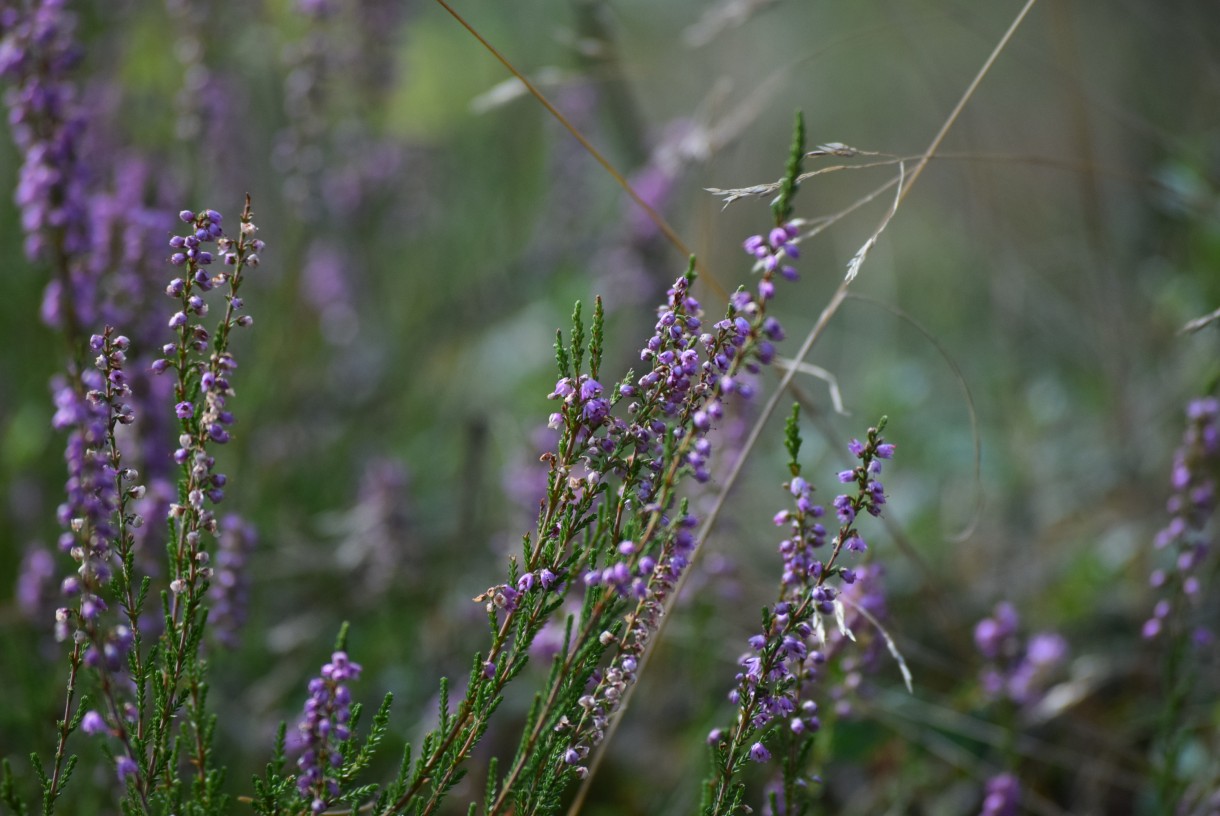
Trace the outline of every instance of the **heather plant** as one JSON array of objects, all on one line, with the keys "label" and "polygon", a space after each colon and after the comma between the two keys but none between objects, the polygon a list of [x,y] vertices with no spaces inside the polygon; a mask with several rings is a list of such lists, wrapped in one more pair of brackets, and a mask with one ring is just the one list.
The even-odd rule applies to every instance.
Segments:
[{"label": "heather plant", "polygon": [[1167,805],[1175,801],[1201,808],[1216,806],[1216,794],[1209,791],[1220,779],[1214,768],[1201,778],[1192,780],[1182,769],[1183,756],[1188,747],[1208,742],[1208,730],[1186,720],[1186,709],[1195,691],[1199,671],[1208,663],[1208,654],[1215,642],[1214,606],[1207,603],[1205,587],[1214,585],[1217,572],[1214,535],[1208,531],[1214,511],[1220,459],[1220,402],[1214,396],[1191,399],[1186,408],[1186,427],[1181,443],[1174,452],[1170,480],[1172,492],[1165,506],[1171,520],[1153,538],[1154,549],[1172,556],[1168,568],[1162,563],[1154,568],[1148,581],[1159,596],[1141,631],[1144,639],[1163,643],[1162,717],[1154,748],[1154,765],[1160,803]]},{"label": "heather plant", "polygon": [[[866,552],[868,548],[856,527],[860,511],[879,517],[887,500],[879,475],[882,461],[892,458],[896,447],[881,438],[884,419],[868,432],[866,443],[853,439],[848,448],[861,461],[857,467],[839,473],[839,482],[856,485],[855,495],[842,493],[832,502],[840,527],[828,543],[828,532],[820,520],[826,509],[812,502],[813,487],[800,476],[799,404],[788,421],[787,440],[791,480],[783,484],[794,500],[795,510],[781,510],[774,519],[777,526],[789,526],[792,535],[778,545],[783,561],[780,596],[775,605],[763,610],[762,632],[749,638],[751,650],[739,661],[743,669],[736,677],[738,685],[728,697],[737,708],[736,720],[729,730],[714,729],[707,739],[713,750],[713,772],[701,807],[705,814],[728,814],[741,810],[745,787],[734,779],[748,762],[766,763],[775,755],[781,756],[782,783],[768,798],[772,813],[803,813],[810,807],[809,783],[820,781],[807,772],[814,736],[822,727],[815,690],[819,679],[825,679],[827,662],[841,656],[844,640],[856,640],[846,616],[849,608],[875,626],[881,625],[865,607],[865,598],[850,599],[846,590],[858,582],[857,570],[837,563],[841,555]],[[828,619],[836,622],[841,638],[833,644],[827,635]],[[906,665],[894,651],[911,688]],[[820,556],[822,549],[830,550],[823,561]]]},{"label": "heather plant", "polygon": [[[1215,10],[1174,6],[1119,15],[1026,0],[1020,9],[839,6],[678,0],[664,12],[593,0],[480,9],[375,0],[130,3],[0,0],[0,68],[12,145],[0,152],[0,183],[15,191],[0,215],[0,249],[9,261],[0,362],[0,651],[0,810],[16,814],[765,813],[1212,813],[1220,805],[1215,670],[1216,325],[1215,172],[1204,148],[1215,89],[1198,79]],[[982,41],[995,45],[951,111],[941,98]],[[1092,44],[1122,42],[1140,82]],[[778,123],[798,113],[781,175]],[[774,425],[778,404],[796,401],[783,436]],[[880,218],[855,236],[854,217],[872,207]],[[903,152],[922,129],[936,133],[922,151]]]}]

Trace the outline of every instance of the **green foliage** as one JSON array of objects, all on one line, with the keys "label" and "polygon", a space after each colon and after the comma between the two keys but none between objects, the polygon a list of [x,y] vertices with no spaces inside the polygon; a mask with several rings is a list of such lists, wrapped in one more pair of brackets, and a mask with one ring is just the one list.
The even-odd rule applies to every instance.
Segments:
[{"label": "green foliage", "polygon": [[788,465],[791,475],[795,477],[800,475],[799,454],[802,442],[799,426],[800,405],[794,402],[791,414],[785,424],[785,446],[789,460]]},{"label": "green foliage", "polygon": [[792,218],[793,210],[792,201],[799,187],[799,183],[805,151],[805,125],[803,113],[799,109],[796,113],[791,146],[784,176],[781,181],[778,195],[771,205],[772,210],[777,224],[784,224]]}]

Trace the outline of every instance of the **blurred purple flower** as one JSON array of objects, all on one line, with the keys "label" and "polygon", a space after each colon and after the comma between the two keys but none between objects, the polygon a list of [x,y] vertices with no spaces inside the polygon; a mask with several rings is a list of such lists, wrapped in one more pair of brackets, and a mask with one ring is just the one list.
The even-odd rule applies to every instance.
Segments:
[{"label": "blurred purple flower", "polygon": [[1154,539],[1154,548],[1172,550],[1176,570],[1154,569],[1151,582],[1155,588],[1166,590],[1150,618],[1143,625],[1141,635],[1147,639],[1156,638],[1185,601],[1197,600],[1201,596],[1202,584],[1200,576],[1207,574],[1202,568],[1214,549],[1205,530],[1217,507],[1217,481],[1220,477],[1220,401],[1213,397],[1194,399],[1187,407],[1187,426],[1181,443],[1174,455],[1170,480],[1173,492],[1167,503],[1170,520]]},{"label": "blurred purple flower", "polygon": [[302,272],[302,293],[309,306],[318,314],[324,335],[328,341],[335,345],[346,345],[353,341],[358,330],[359,318],[351,300],[347,263],[344,254],[330,243],[316,242],[306,254],[307,260]]},{"label": "blurred purple flower", "polygon": [[364,596],[373,601],[415,572],[413,568],[419,553],[412,538],[410,500],[411,473],[401,461],[386,457],[374,457],[365,463],[358,487],[355,507],[335,519],[333,530],[343,537],[335,552],[335,559],[339,567],[346,572],[358,574]]},{"label": "blurred purple flower", "polygon": [[34,620],[48,612],[53,604],[55,567],[52,555],[46,548],[38,545],[32,545],[27,548],[19,569],[15,595],[18,607],[23,616],[30,620]]},{"label": "blurred purple flower", "polygon": [[984,799],[980,816],[1018,816],[1021,795],[1021,787],[1018,779],[1012,773],[1003,773],[993,777],[986,782],[984,790]]},{"label": "blurred purple flower", "polygon": [[1002,602],[996,605],[993,617],[981,619],[974,629],[974,637],[976,645],[982,655],[991,661],[997,659],[1003,654],[1012,654],[1016,648],[1015,636],[1018,628],[1018,618],[1015,609],[1010,603]]},{"label": "blurred purple flower", "polygon": [[240,642],[240,631],[246,620],[250,583],[247,562],[258,542],[257,530],[238,515],[228,515],[221,522],[216,554],[214,560],[214,571],[208,594],[210,605],[208,624],[213,637],[227,648],[236,649]]},{"label": "blurred purple flower", "polygon": [[1006,698],[1020,706],[1029,706],[1039,702],[1057,672],[1069,657],[1069,646],[1062,636],[1054,632],[1039,632],[1022,641],[1019,635],[1019,620],[1015,608],[1007,602],[1000,602],[996,607],[992,617],[981,620],[975,627],[975,644],[987,661],[980,673],[980,684],[986,697],[993,699]]},{"label": "blurred purple flower", "polygon": [[[22,226],[26,236],[25,251],[30,260],[43,259],[53,247],[71,256],[86,250],[88,242],[85,172],[79,153],[84,123],[69,76],[80,60],[81,50],[74,40],[76,17],[67,10],[66,0],[39,0],[22,6],[0,43],[0,72],[12,85],[6,96],[13,138],[23,157],[14,199],[22,213]],[[57,314],[57,307],[53,305],[48,312]]]}]

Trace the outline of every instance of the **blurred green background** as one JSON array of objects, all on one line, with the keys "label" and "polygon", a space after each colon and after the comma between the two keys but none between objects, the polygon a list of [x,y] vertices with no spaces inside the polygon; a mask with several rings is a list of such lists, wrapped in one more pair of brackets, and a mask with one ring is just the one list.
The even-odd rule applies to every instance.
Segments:
[{"label": "blurred green background", "polygon": [[[85,62],[76,77],[112,156],[142,154],[179,207],[214,207],[235,220],[248,190],[267,248],[244,293],[256,327],[239,338],[235,438],[221,459],[232,485],[225,506],[258,526],[250,622],[241,650],[212,656],[220,745],[235,794],[263,763],[277,721],[293,718],[342,621],[351,620],[350,654],[365,666],[362,700],[394,691],[396,736],[415,740],[433,720],[437,677],[461,677],[485,637],[475,594],[503,578],[508,554],[532,521],[529,480],[554,378],[551,345],[576,301],[603,295],[608,314],[608,370],[620,377],[651,330],[652,308],[686,260],[647,228],[615,182],[438,4],[336,0],[319,16],[305,2],[77,3]],[[1016,743],[1035,813],[1149,813],[1148,750],[1157,712],[1157,650],[1137,638],[1153,599],[1146,586],[1186,400],[1210,389],[1218,374],[1215,328],[1181,335],[1182,324],[1220,307],[1220,6],[1188,0],[1041,1],[1035,7],[870,255],[848,299],[808,359],[836,375],[849,416],[836,415],[820,380],[796,378],[820,410],[806,426],[806,472],[828,502],[849,440],[886,413],[899,452],[886,482],[893,510],[886,533],[874,528],[870,557],[884,564],[891,593],[889,627],[915,673],[916,696],[905,698],[896,667],[884,662],[860,721],[837,725],[824,741],[827,813],[977,813],[981,781],[1003,765],[978,692],[971,628],[1001,598],[1016,603],[1030,629],[1058,628],[1071,642],[1073,703],[1024,728],[1034,741]],[[459,12],[536,83],[624,175],[637,181],[724,289],[749,281],[742,239],[769,226],[765,198],[724,206],[705,190],[770,182],[781,174],[794,109],[806,112],[811,144],[838,142],[896,157],[920,154],[1020,8],[1016,2],[640,2],[467,0]],[[687,601],[671,621],[594,787],[586,813],[692,813],[707,760],[701,737],[731,715],[724,698],[760,607],[773,597],[779,562],[770,515],[785,506],[781,419],[775,417],[707,544]],[[64,472],[47,383],[63,366],[63,341],[37,319],[47,271],[23,259],[19,213],[0,196],[0,253],[7,258],[0,371],[0,752],[28,775],[28,751],[50,752],[65,660],[49,639],[50,618],[23,616],[12,593],[24,551],[53,543]],[[802,245],[801,282],[781,285],[775,307],[794,351],[893,198],[886,192]],[[809,221],[841,212],[897,174],[895,164],[825,173],[803,185],[796,211]],[[485,753],[506,752],[541,668],[503,709]],[[1218,721],[1213,661],[1190,722]],[[760,379],[760,398],[726,423],[726,451],[776,382]],[[0,186],[12,190],[20,160],[9,139],[0,148]],[[108,780],[80,778],[69,813],[93,813],[86,790]],[[976,412],[982,464],[977,475],[968,389]],[[699,294],[712,315],[724,305],[712,287]],[[817,158],[809,169],[877,160]],[[478,771],[454,807],[482,789]],[[1191,743],[1204,768],[1213,744]]]}]

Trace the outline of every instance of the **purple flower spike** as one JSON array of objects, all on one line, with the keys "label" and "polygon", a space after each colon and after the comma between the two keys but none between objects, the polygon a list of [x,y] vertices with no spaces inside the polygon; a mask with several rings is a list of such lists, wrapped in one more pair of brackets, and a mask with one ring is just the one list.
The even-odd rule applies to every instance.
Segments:
[{"label": "purple flower spike", "polygon": [[254,527],[236,515],[229,515],[222,521],[213,577],[208,593],[210,606],[209,630],[218,642],[231,650],[239,645],[239,632],[245,621],[249,594],[249,578],[246,568],[249,557],[257,545],[257,534]]},{"label": "purple flower spike", "polygon": [[347,724],[351,718],[351,696],[346,683],[358,679],[362,670],[360,665],[350,661],[346,652],[334,652],[330,661],[322,667],[321,676],[310,681],[308,687],[310,696],[305,705],[305,712],[298,726],[304,751],[298,762],[297,788],[302,798],[310,803],[311,810],[320,802],[323,810],[336,800],[339,793],[336,758],[341,760],[340,745],[352,736]]},{"label": "purple flower spike", "polygon": [[[766,762],[771,756],[764,743],[769,729],[782,727],[799,742],[808,739],[821,728],[818,703],[809,698],[828,660],[841,655],[844,676],[840,685],[829,690],[837,714],[849,715],[853,696],[863,681],[861,669],[884,651],[883,638],[869,635],[873,624],[885,617],[885,600],[880,588],[880,567],[869,565],[848,568],[837,562],[849,553],[868,549],[855,524],[857,507],[873,508],[872,495],[880,490],[871,477],[881,439],[878,428],[871,428],[867,443],[853,442],[849,449],[863,462],[859,468],[840,473],[840,481],[857,483],[856,495],[841,495],[834,501],[841,523],[831,552],[826,552],[827,529],[817,520],[825,516],[823,507],[813,504],[813,488],[803,477],[793,476],[784,486],[796,507],[776,514],[772,521],[787,529],[778,549],[783,560],[780,597],[764,616],[764,629],[749,638],[750,650],[740,660],[736,687],[728,694],[738,711],[729,742],[731,756],[746,756],[754,762]],[[843,628],[858,634],[852,640],[825,618],[842,616]],[[781,233],[771,233],[777,241]]]},{"label": "purple flower spike", "polygon": [[1212,396],[1192,400],[1186,409],[1187,425],[1181,444],[1175,452],[1170,473],[1170,483],[1173,493],[1167,503],[1170,520],[1152,541],[1155,548],[1172,550],[1175,569],[1167,570],[1162,564],[1152,572],[1152,585],[1164,593],[1157,605],[1157,613],[1144,626],[1141,633],[1145,638],[1154,638],[1167,629],[1183,633],[1179,615],[1168,611],[1197,596],[1202,588],[1200,577],[1213,572],[1202,567],[1206,563],[1214,564],[1214,549],[1206,530],[1217,504],[1217,484],[1220,479],[1220,401]]}]

